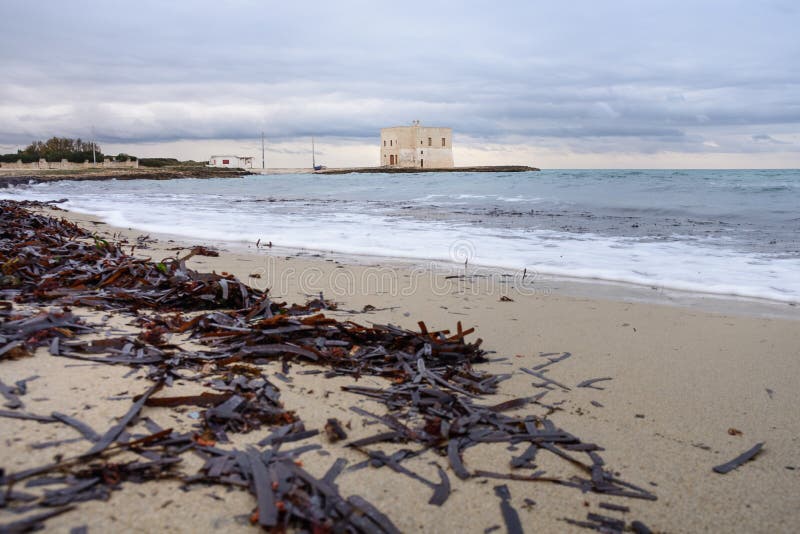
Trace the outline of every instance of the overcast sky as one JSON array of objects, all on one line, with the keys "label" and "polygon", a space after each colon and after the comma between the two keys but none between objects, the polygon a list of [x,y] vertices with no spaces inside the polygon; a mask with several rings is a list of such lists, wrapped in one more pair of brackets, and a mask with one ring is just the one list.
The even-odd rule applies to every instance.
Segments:
[{"label": "overcast sky", "polygon": [[230,150],[260,157],[260,132],[267,134],[269,166],[307,165],[311,135],[316,137],[323,161],[330,165],[377,165],[379,128],[412,122],[453,127],[456,164],[523,163],[552,167],[800,167],[800,12],[797,0],[635,0],[392,2],[146,1],[2,0],[0,18],[0,152],[55,135],[89,138],[94,135],[105,150],[198,159]]}]

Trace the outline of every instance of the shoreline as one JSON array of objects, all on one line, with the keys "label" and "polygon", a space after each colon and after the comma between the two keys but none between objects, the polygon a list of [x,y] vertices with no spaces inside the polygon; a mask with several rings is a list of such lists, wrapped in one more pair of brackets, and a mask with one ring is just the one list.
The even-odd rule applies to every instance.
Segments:
[{"label": "shoreline", "polygon": [[[515,206],[518,201],[538,201],[534,196],[515,197],[450,193],[455,198],[436,203],[450,182],[444,174],[429,181],[424,175],[412,175],[411,186],[404,179],[364,181],[363,190],[389,203],[363,203],[361,178],[336,176],[321,181],[312,174],[297,175],[298,189],[292,175],[276,176],[254,174],[233,182],[229,180],[156,182],[139,181],[98,184],[65,181],[50,184],[24,185],[6,190],[2,197],[47,200],[70,198],[68,206],[99,214],[111,223],[126,227],[134,224],[146,231],[178,233],[190,239],[207,237],[240,240],[272,239],[276,244],[328,253],[332,244],[342,256],[361,254],[409,258],[419,262],[449,261],[458,247],[459,256],[470,256],[468,264],[503,269],[527,269],[547,278],[629,284],[679,298],[712,295],[800,305],[800,286],[792,274],[799,266],[789,228],[769,223],[757,233],[738,229],[738,218],[702,220],[676,215],[651,218],[635,213],[622,220],[599,209],[595,214],[546,207],[539,211]],[[112,194],[107,204],[102,191],[175,192],[175,204],[162,194],[151,198],[162,207],[152,215]],[[209,217],[194,218],[191,200],[182,193],[199,189],[223,194],[202,195]],[[375,231],[350,233],[349,221],[376,223]],[[340,204],[332,190],[341,185],[354,188],[354,193]],[[414,196],[416,184],[432,184],[437,195]],[[487,187],[480,175],[471,175],[469,188]],[[400,192],[397,201],[380,189],[396,187]],[[561,180],[557,176],[541,186],[547,192]],[[309,216],[299,225],[290,221],[308,210]],[[228,196],[241,203],[224,207]],[[306,226],[318,229],[304,232],[297,229]],[[504,175],[513,183],[518,177]],[[334,239],[320,238],[330,232]],[[424,240],[415,244],[415,234]],[[337,214],[328,221],[326,213]],[[481,200],[461,200],[462,196]]]},{"label": "shoreline", "polygon": [[[629,300],[650,304],[694,308],[704,311],[792,319],[800,320],[800,307],[794,302],[744,295],[696,291],[621,280],[571,276],[530,270],[525,278],[528,288],[536,292],[557,291],[566,296],[581,298],[597,298],[621,301]],[[372,267],[379,266],[428,273],[432,276],[450,276],[464,274],[464,264],[433,259],[411,258],[388,255],[382,256],[341,252],[333,250],[294,247],[275,245],[274,250],[278,253],[305,259],[327,258],[349,266]],[[255,243],[237,240],[215,240],[143,229],[119,227],[105,222],[100,216],[76,210],[66,210],[77,215],[76,221],[91,220],[93,224],[100,223],[119,232],[126,231],[144,233],[176,242],[195,243],[230,249],[239,254],[252,253]],[[522,276],[522,271],[499,266],[477,264],[468,266],[468,274],[473,278],[480,276],[495,281],[510,277],[517,283]]]},{"label": "shoreline", "polygon": [[[440,287],[443,277],[420,277],[410,291],[378,284],[369,266],[346,264],[333,257],[286,256],[281,249],[221,251],[218,257],[195,256],[186,262],[191,269],[231,273],[247,283],[268,285],[274,298],[297,303],[320,292],[339,303],[339,309],[324,314],[365,324],[393,324],[418,331],[416,321],[424,320],[429,329],[452,328],[457,321],[476,329],[485,349],[495,352],[480,369],[509,376],[489,404],[540,393],[520,367],[540,366],[548,354],[569,352],[572,357],[544,369],[548,377],[572,388],[546,392],[553,422],[601,446],[608,467],[632,483],[656,493],[656,502],[583,493],[573,488],[482,478],[460,481],[439,456],[428,454],[407,465],[434,477],[429,462],[438,462],[449,474],[454,493],[441,509],[427,504],[426,487],[385,467],[343,472],[338,481],[343,494],[361,494],[392,519],[401,531],[480,531],[503,522],[493,486],[507,484],[523,523],[545,531],[583,531],[564,522],[564,518],[582,520],[587,512],[614,515],[599,505],[605,501],[630,508],[620,519],[639,519],[655,531],[759,530],[788,531],[800,518],[794,499],[799,470],[796,453],[798,391],[793,379],[800,374],[800,331],[795,320],[713,313],[693,308],[552,293],[512,294],[507,302],[492,288],[457,279]],[[158,482],[114,492],[111,503],[87,503],[78,509],[90,528],[163,528],[180,520],[179,530],[222,528],[250,533],[254,527],[234,521],[233,515],[249,513],[253,504],[243,492],[216,492],[213,498],[204,497],[208,490],[181,492],[177,485]],[[117,401],[88,397],[101,408],[83,412],[88,387],[100,388],[100,396],[139,392],[143,386],[125,375],[127,368],[94,365],[66,369],[44,353],[31,358],[2,363],[4,382],[39,374],[25,399],[34,414],[56,409],[79,417],[101,429],[124,408]],[[352,423],[354,438],[376,433],[348,409],[354,400],[338,388],[353,381],[291,372],[291,384],[276,380],[287,408],[296,409],[309,428],[320,428],[328,416]],[[154,259],[184,255],[197,241],[158,236],[137,240],[142,232],[115,228],[78,213],[52,212],[55,217],[65,216],[104,238],[125,238],[136,255]],[[29,439],[55,439],[54,431],[31,421],[17,425],[0,418],[0,433],[17,436],[0,455],[0,466],[31,467],[53,452],[26,449]],[[718,475],[710,469],[736,456],[756,442],[767,442],[758,458],[727,475]],[[495,456],[464,454],[469,466],[505,472],[507,451],[498,445]],[[308,454],[302,460],[309,471],[321,477],[332,459]],[[325,449],[356,464],[364,457],[318,438]],[[76,523],[74,512],[49,521],[47,527],[67,530]],[[537,457],[537,464],[550,475],[560,472],[544,450]],[[595,388],[574,386],[593,377],[610,377]],[[357,384],[382,388],[385,381],[363,376]],[[147,416],[170,420],[166,409],[152,409]],[[263,368],[272,376],[282,373],[277,361]],[[400,282],[410,271],[391,266]],[[47,390],[52,399],[36,400]]]}]

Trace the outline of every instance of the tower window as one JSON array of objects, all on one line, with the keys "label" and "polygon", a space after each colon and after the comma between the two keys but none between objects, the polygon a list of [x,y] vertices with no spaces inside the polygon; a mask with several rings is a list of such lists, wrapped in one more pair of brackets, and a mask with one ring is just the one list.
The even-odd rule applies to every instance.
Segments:
[{"label": "tower window", "polygon": [[446,145],[446,138],[442,137],[444,138],[441,138],[441,143],[442,147],[445,147]]},{"label": "tower window", "polygon": [[428,146],[432,146],[432,139],[430,136],[428,139]]}]

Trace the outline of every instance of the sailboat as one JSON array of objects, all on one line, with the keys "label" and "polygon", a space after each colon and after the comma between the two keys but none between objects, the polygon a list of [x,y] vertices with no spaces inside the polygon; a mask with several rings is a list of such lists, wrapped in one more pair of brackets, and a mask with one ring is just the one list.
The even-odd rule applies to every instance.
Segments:
[{"label": "sailboat", "polygon": [[315,150],[314,137],[312,137],[312,167],[314,171],[319,171],[327,168],[323,165],[317,165],[315,159]]}]

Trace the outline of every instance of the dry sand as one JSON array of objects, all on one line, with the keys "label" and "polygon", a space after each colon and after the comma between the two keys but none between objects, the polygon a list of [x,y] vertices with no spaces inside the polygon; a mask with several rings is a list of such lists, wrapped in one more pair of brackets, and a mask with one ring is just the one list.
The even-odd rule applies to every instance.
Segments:
[{"label": "dry sand", "polygon": [[[590,286],[535,278],[532,286],[512,277],[457,279],[411,265],[353,262],[346,266],[341,259],[253,247],[226,251],[216,258],[192,258],[189,268],[230,272],[256,287],[270,287],[274,298],[303,303],[307,295],[321,290],[344,310],[361,310],[367,304],[379,309],[365,313],[333,312],[363,323],[391,323],[412,329],[420,319],[433,329],[475,326],[486,348],[509,360],[485,364],[486,371],[514,374],[489,403],[536,393],[532,377],[518,371],[545,361],[539,354],[571,352],[573,356],[552,366],[548,376],[571,387],[571,391],[551,391],[546,398],[551,404],[563,401],[551,418],[561,428],[604,447],[606,464],[628,481],[653,491],[659,500],[652,502],[584,494],[575,489],[540,483],[507,482],[526,531],[582,531],[562,521],[565,517],[583,521],[588,511],[640,520],[658,532],[793,532],[800,521],[800,387],[800,311],[791,306],[704,298],[675,300],[674,296],[638,298],[647,291],[611,286]],[[247,493],[211,487],[182,491],[177,480],[127,485],[107,502],[83,502],[77,510],[47,522],[48,530],[63,532],[85,523],[91,531],[157,531],[162,532],[255,531],[245,520],[255,504]],[[431,490],[386,468],[344,472],[338,480],[343,495],[360,494],[386,513],[403,532],[477,532],[504,523],[492,488],[501,482],[481,478],[461,481],[451,474],[454,493],[442,508],[427,505]],[[129,408],[130,396],[143,392],[149,383],[123,366],[86,365],[51,357],[41,350],[33,358],[1,363],[0,376],[7,384],[37,373],[24,400],[29,412],[46,413],[56,410],[79,417],[101,432]],[[278,382],[287,408],[296,410],[308,428],[321,428],[329,416],[352,424],[351,438],[367,437],[377,430],[347,408],[356,404],[381,412],[383,408],[338,389],[351,380],[290,373],[293,383]],[[31,443],[79,436],[71,428],[0,418],[0,466],[11,472],[51,460],[56,449],[32,450]],[[338,456],[355,463],[364,459],[357,453],[317,437],[330,456],[309,452],[302,457],[306,468],[320,476]],[[164,426],[190,427],[189,409],[146,408],[144,413]],[[468,467],[507,471],[508,452],[499,446],[495,454],[465,454]],[[763,451],[755,460],[724,476],[710,470],[763,440]],[[181,243],[167,236],[152,236],[159,240],[136,252],[157,259],[180,253],[169,248],[201,244],[194,241]],[[109,227],[87,216],[70,213],[66,215],[105,235],[139,236],[141,232]],[[447,461],[431,454],[409,461],[407,466],[435,480],[434,460],[446,467]],[[543,456],[540,465],[552,474],[568,476],[574,471]],[[599,501],[630,506],[628,514],[610,513],[598,508]],[[597,384],[602,390],[574,387],[579,381],[598,377],[614,378]],[[57,449],[68,454],[84,452],[87,444],[79,442]],[[237,445],[260,440],[264,432],[234,437]],[[360,384],[382,386],[381,379],[363,378]],[[0,509],[0,523],[16,519]],[[269,376],[281,369],[275,363],[265,369]],[[198,469],[187,457],[186,473]],[[97,320],[97,312],[75,310]]]}]

